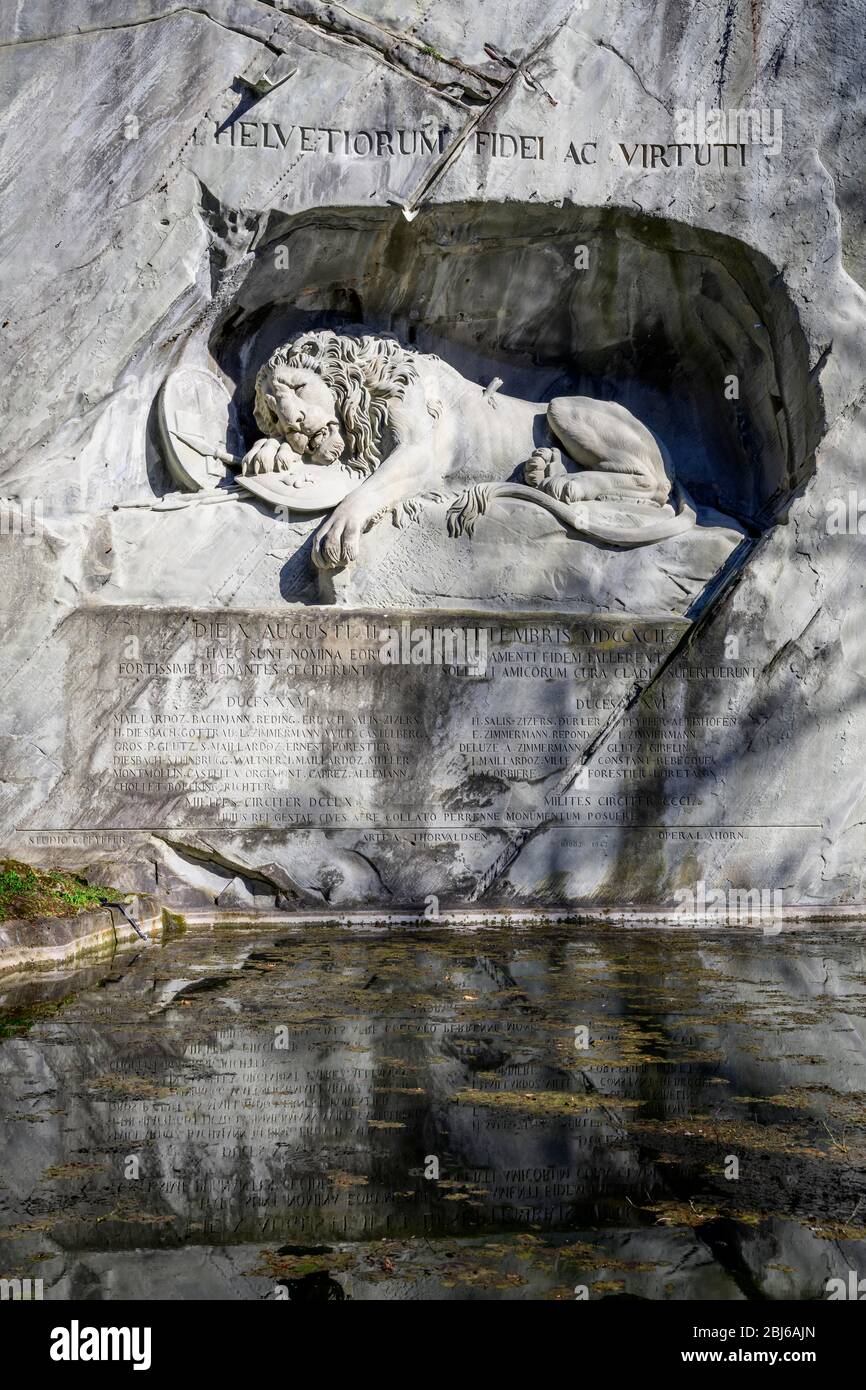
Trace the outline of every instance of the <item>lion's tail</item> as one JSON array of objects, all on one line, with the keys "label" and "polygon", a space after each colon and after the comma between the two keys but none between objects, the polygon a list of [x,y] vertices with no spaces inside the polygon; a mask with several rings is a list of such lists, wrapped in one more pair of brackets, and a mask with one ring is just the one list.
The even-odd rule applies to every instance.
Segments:
[{"label": "lion's tail", "polygon": [[448,528],[450,536],[472,535],[477,518],[485,513],[491,500],[498,498],[525,500],[541,507],[581,537],[621,548],[633,548],[663,540],[685,532],[695,525],[697,518],[693,503],[680,482],[675,482],[671,491],[676,503],[675,515],[637,526],[619,526],[592,520],[586,513],[587,503],[573,504],[565,503],[538,489],[515,481],[477,485],[460,496],[448,511]]}]

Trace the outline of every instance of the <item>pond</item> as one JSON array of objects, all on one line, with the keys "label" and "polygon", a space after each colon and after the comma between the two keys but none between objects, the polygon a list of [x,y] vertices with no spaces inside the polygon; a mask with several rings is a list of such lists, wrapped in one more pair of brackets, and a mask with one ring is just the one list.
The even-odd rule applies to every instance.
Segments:
[{"label": "pond", "polygon": [[866,928],[758,932],[555,927],[367,930],[286,925],[190,931],[66,975],[0,987],[0,1277],[42,1279],[45,1299],[824,1299],[828,1281],[866,1267]]}]

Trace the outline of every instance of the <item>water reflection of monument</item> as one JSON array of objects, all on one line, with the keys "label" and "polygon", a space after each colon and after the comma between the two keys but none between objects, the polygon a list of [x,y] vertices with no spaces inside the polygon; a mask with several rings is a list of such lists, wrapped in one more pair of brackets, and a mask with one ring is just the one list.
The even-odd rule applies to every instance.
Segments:
[{"label": "water reflection of monument", "polygon": [[[780,1243],[800,1297],[828,1272],[829,1246],[779,1209],[778,1163],[802,1192],[825,1192],[823,1219],[838,1221],[854,1205],[852,1176],[831,1152],[818,1154],[821,1102],[769,1130],[787,1137],[783,1155],[760,1149],[768,1127],[745,1122],[742,1096],[779,1093],[800,1082],[804,1063],[754,1051],[755,1029],[743,1021],[744,1005],[756,1019],[780,1009],[773,982],[783,975],[789,1013],[817,1008],[807,954],[796,967],[757,937],[733,962],[719,949],[670,951],[670,937],[647,935],[616,947],[594,941],[512,944],[438,936],[419,941],[224,939],[215,964],[212,937],[175,942],[154,978],[154,957],[145,956],[125,974],[94,971],[89,988],[46,1024],[0,1051],[10,1095],[4,1170],[18,1175],[6,1223],[31,1226],[6,1248],[49,1256],[44,1268],[66,1282],[79,1266],[135,1247],[176,1250],[174,1265],[192,1260],[191,1247],[229,1247],[235,1275],[261,1246],[490,1236],[566,1241],[651,1244],[662,1272],[690,1250],[708,1279],[725,1282],[725,1248],[747,1262],[749,1242]],[[820,1055],[831,1035],[818,1015],[813,1024],[791,1025],[791,1058]],[[735,1192],[723,1180],[720,1160],[736,1125],[744,1169]],[[862,949],[843,948],[832,984],[839,996],[849,990]],[[849,1061],[843,1040],[831,1064],[838,1090]],[[652,969],[666,982],[654,1004],[645,982]],[[755,1228],[755,1213],[778,1218],[775,1227]],[[681,1219],[691,1200],[706,1220]],[[835,1189],[815,1179],[830,1164]],[[588,1025],[590,1048],[574,1046]],[[11,1123],[25,1112],[37,1123]]]}]

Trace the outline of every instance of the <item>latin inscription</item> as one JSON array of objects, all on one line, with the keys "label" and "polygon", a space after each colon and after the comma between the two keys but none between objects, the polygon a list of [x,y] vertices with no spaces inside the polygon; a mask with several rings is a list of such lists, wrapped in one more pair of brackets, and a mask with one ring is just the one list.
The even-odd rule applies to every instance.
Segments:
[{"label": "latin inscription", "polygon": [[[604,158],[645,172],[691,167],[744,168],[747,163],[748,144],[731,142],[692,142],[612,141],[607,144],[595,138],[574,137],[564,149],[557,149],[544,134],[478,129],[469,136],[466,148],[478,159],[492,163],[504,161],[537,161],[566,163],[575,166],[596,165]],[[210,142],[218,147],[235,150],[258,150],[341,159],[397,159],[409,157],[442,155],[459,136],[448,127],[425,128],[337,128],[297,125],[288,121],[240,119],[229,122],[213,122],[210,128]]]},{"label": "latin inscription", "polygon": [[[419,615],[388,618],[406,638],[383,659],[386,634],[396,631],[371,615],[346,615],[319,608],[290,620],[249,614],[213,617],[103,609],[75,615],[89,630],[76,638],[101,655],[80,691],[75,746],[84,734],[89,751],[72,759],[69,775],[26,830],[43,837],[58,832],[114,835],[146,830],[346,829],[374,843],[397,834],[420,845],[480,841],[493,832],[550,824],[586,831],[648,826],[668,834],[667,823],[699,823],[706,793],[714,806],[719,776],[715,746],[735,717],[706,712],[693,696],[710,680],[736,687],[751,671],[744,663],[722,661],[710,668],[674,663],[680,678],[656,692],[651,683],[689,628],[685,620],[605,618],[500,620],[479,630],[478,619],[452,618],[452,636],[473,632],[473,643],[454,641]],[[477,664],[451,664],[446,657],[472,645]]]}]

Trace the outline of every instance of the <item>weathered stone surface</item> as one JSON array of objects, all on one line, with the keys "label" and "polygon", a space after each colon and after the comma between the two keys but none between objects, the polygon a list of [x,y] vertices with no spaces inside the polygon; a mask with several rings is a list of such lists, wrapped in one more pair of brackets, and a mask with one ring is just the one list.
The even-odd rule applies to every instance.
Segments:
[{"label": "weathered stone surface", "polygon": [[[308,1],[209,0],[193,9],[162,0],[52,6],[41,0],[3,16],[1,78],[4,115],[2,414],[4,601],[7,608],[0,763],[3,844],[51,859],[123,861],[131,882],[165,864],[177,901],[266,905],[446,901],[670,907],[688,886],[771,888],[791,904],[830,908],[863,901],[866,846],[860,508],[866,252],[862,214],[862,6],[665,10],[646,2],[467,9],[443,3],[410,20],[389,0],[362,0],[349,11]],[[409,809],[482,816],[481,838],[422,844],[389,821],[386,792],[365,798],[367,841],[338,824],[279,822],[273,782],[255,824],[206,826],[159,790],[149,802],[106,795],[115,719],[163,697],[197,717],[235,690],[221,673],[129,683],[119,662],[171,655],[184,616],[319,621],[326,627],[361,610],[378,628],[407,618],[429,632],[460,614],[506,625],[534,612],[554,624],[657,619],[677,640],[628,684],[599,675],[598,722],[556,773],[567,796],[569,774],[618,799],[576,826],[555,823],[543,778],[503,777],[508,791],[483,787],[448,763],[479,686],[425,667],[315,676],[314,708],[420,713],[424,728]],[[437,355],[477,399],[614,401],[660,440],[699,514],[695,530],[638,550],[612,550],[576,536],[524,498],[494,497],[471,537],[446,535],[454,495],[424,499],[417,515],[356,518],[355,560],[316,572],[311,553],[328,528],[343,561],[333,517],[282,514],[252,495],[213,503],[175,497],[157,405],[164,379],[175,369],[206,369],[226,387],[248,452],[261,437],[253,414],[256,374],[278,346],[324,329],[393,336],[409,351]],[[676,111],[697,105],[772,114],[776,143],[680,139]],[[499,715],[576,716],[584,685],[541,674]],[[474,437],[465,417],[458,462],[476,485]],[[275,676],[250,675],[243,695],[271,698]]]},{"label": "weathered stone surface", "polygon": [[706,508],[695,528],[650,547],[622,550],[594,545],[568,532],[550,516],[525,501],[495,500],[477,523],[472,538],[447,536],[446,504],[424,503],[419,521],[376,528],[365,545],[363,563],[320,574],[319,587],[323,598],[350,607],[451,609],[553,611],[686,615],[698,610],[707,584],[721,573],[745,538],[741,526]]},{"label": "weathered stone surface", "polygon": [[[118,909],[108,906],[67,917],[45,917],[32,920],[8,919],[0,922],[0,977],[40,971],[52,971],[72,967],[88,958],[110,955],[119,948],[128,947],[139,939],[136,929]],[[137,895],[126,900],[124,907],[145,937],[158,938],[162,928],[161,912],[155,898]]]}]

